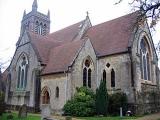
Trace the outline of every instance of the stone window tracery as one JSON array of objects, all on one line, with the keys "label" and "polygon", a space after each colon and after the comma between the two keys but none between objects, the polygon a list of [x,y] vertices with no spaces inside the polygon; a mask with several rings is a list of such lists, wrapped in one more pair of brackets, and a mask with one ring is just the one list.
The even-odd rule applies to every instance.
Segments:
[{"label": "stone window tracery", "polygon": [[110,63],[108,63],[106,65],[108,69],[110,67]]},{"label": "stone window tracery", "polygon": [[36,21],[35,29],[35,33],[39,34],[40,35],[46,35],[46,31],[47,25],[42,23],[43,22],[38,23],[40,22]]}]

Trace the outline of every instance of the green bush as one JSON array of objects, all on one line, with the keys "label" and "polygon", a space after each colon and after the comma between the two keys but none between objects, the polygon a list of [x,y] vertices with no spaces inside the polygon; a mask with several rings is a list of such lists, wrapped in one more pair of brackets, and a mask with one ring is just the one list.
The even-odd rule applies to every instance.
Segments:
[{"label": "green bush", "polygon": [[90,116],[94,115],[95,111],[95,102],[94,98],[95,96],[92,90],[85,87],[79,87],[81,88],[77,88],[77,92],[76,93],[72,99],[68,101],[67,102],[64,106],[63,111],[64,109],[64,113],[65,115],[80,116]]},{"label": "green bush", "polygon": [[120,111],[120,107],[122,107],[123,111],[123,113],[124,115],[127,109],[127,97],[125,93],[115,93],[110,95],[109,96],[109,108],[108,108],[110,116],[111,115],[119,115]]},{"label": "green bush", "polygon": [[4,97],[4,93],[0,91],[0,117],[2,114],[3,113],[5,112],[5,108]]},{"label": "green bush", "polygon": [[96,113],[99,115],[107,115],[108,105],[108,95],[106,85],[106,81],[105,80],[101,80],[100,86],[99,87],[96,91],[96,101],[95,99],[96,107]]},{"label": "green bush", "polygon": [[7,120],[13,120],[13,116],[14,115],[10,114],[7,116]]}]

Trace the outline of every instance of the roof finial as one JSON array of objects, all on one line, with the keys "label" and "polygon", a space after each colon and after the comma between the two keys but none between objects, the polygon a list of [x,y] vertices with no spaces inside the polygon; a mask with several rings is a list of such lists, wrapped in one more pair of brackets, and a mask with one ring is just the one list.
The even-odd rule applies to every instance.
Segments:
[{"label": "roof finial", "polygon": [[89,16],[89,12],[88,11],[86,12],[87,16],[85,17],[88,17]]},{"label": "roof finial", "polygon": [[32,11],[37,11],[38,6],[37,1],[38,0],[34,0],[32,6]]},{"label": "roof finial", "polygon": [[50,19],[50,10],[48,10],[48,14],[47,14]]},{"label": "roof finial", "polygon": [[26,10],[24,10],[23,17],[24,18],[26,14]]}]

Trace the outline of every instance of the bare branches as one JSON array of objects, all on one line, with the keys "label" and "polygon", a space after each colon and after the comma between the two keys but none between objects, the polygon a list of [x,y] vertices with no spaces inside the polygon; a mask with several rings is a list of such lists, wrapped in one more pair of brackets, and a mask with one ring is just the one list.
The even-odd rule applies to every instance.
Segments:
[{"label": "bare branches", "polygon": [[[136,8],[136,10],[141,10],[142,12],[141,17],[146,18],[150,18],[151,20],[150,27],[154,27],[156,25],[160,18],[160,0],[131,0],[133,1],[129,2],[129,6],[130,5],[134,8]],[[115,4],[118,4],[122,2],[124,0],[120,0]],[[139,7],[135,7],[135,5],[137,6]]]},{"label": "bare branches", "polygon": [[9,59],[5,61],[2,61],[0,58],[0,69],[3,70],[1,69],[5,70],[8,66],[9,62],[10,64],[11,59]]},{"label": "bare branches", "polygon": [[124,0],[119,0],[119,1],[114,4],[116,5],[122,2]]}]

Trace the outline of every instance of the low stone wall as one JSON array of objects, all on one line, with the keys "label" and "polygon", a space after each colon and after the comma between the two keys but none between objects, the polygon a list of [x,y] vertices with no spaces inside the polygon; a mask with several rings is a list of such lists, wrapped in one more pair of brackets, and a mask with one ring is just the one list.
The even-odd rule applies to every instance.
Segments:
[{"label": "low stone wall", "polygon": [[153,90],[149,91],[144,91],[140,93],[137,93],[136,98],[137,96],[136,100],[136,104],[134,105],[135,113],[137,114],[141,114],[152,113],[159,112],[160,110],[160,90]]}]

